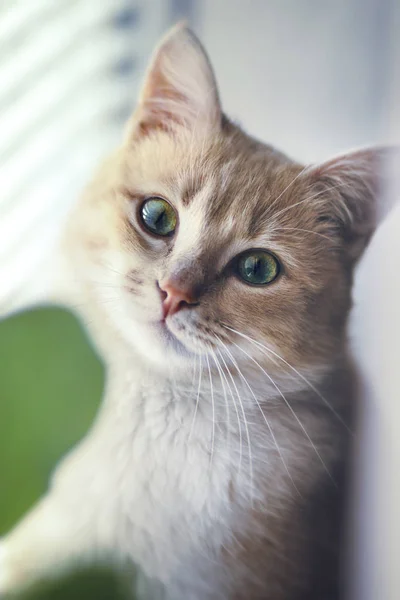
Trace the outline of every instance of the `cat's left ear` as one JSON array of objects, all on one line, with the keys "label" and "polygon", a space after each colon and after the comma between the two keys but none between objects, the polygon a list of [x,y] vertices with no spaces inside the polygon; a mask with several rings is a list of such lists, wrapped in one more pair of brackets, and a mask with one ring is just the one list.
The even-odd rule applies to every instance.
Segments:
[{"label": "cat's left ear", "polygon": [[357,260],[362,253],[380,221],[385,217],[390,208],[387,196],[387,190],[385,185],[388,162],[392,157],[398,155],[398,148],[376,148],[374,149],[363,149],[340,156],[321,164],[310,167],[307,171],[307,175],[310,179],[312,188],[310,194],[314,198],[317,217],[320,228],[325,230],[325,234],[330,234],[340,238],[348,257],[353,260]]},{"label": "cat's left ear", "polygon": [[130,135],[136,137],[145,136],[156,129],[173,133],[177,128],[198,129],[201,133],[221,125],[221,108],[215,78],[207,56],[198,39],[183,23],[171,29],[156,49],[147,72],[137,108],[130,123]]}]

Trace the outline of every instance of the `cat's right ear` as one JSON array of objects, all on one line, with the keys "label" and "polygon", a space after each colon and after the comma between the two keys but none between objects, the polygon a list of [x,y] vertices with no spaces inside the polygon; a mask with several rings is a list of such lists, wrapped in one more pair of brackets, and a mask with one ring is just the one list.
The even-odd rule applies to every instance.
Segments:
[{"label": "cat's right ear", "polygon": [[221,108],[215,78],[207,56],[196,36],[184,25],[180,24],[172,29],[161,42],[155,52],[147,72],[137,108],[129,125],[129,138],[145,137],[155,130],[161,130],[173,133],[178,127],[205,132],[221,125]]}]

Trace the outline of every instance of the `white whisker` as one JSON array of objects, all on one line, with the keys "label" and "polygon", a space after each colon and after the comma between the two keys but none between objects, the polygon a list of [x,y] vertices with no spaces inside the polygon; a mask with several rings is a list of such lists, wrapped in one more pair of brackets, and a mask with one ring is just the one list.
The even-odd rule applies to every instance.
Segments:
[{"label": "white whisker", "polygon": [[302,175],[308,170],[310,170],[311,166],[305,166],[293,179],[285,189],[279,194],[277,198],[276,197],[270,206],[269,209],[270,211],[276,203],[285,193],[295,182]]},{"label": "white whisker", "polygon": [[[237,419],[238,424],[239,442],[239,463],[238,470],[240,474],[242,462],[243,446],[242,432],[241,423],[237,406],[232,389],[229,383],[223,368],[222,366],[221,369],[224,378],[232,399]],[[217,350],[226,369],[228,370],[226,363],[218,348]]]},{"label": "white whisker", "polygon": [[312,234],[320,237],[332,242],[332,238],[319,232],[314,231],[306,229],[302,229],[297,227],[276,227],[275,229],[274,227],[274,232],[279,231],[287,231],[285,230],[297,231]]},{"label": "white whisker", "polygon": [[227,421],[227,434],[228,448],[230,445],[230,429],[231,431],[230,422],[230,416],[229,405],[225,385],[221,370],[221,366],[216,355],[214,351],[210,347],[210,352],[212,356],[218,371],[220,377],[221,383],[223,390],[224,400],[226,409]]},{"label": "white whisker", "polygon": [[211,444],[210,463],[212,463],[214,451],[215,433],[215,412],[214,391],[213,386],[212,377],[208,355],[209,354],[206,354],[206,358],[209,376],[211,394],[212,410],[212,435]]},{"label": "white whisker", "polygon": [[193,374],[191,386],[190,391],[190,395],[191,395],[195,386],[195,383],[197,375],[197,371],[199,360],[199,355],[197,354],[195,354],[195,358],[193,364]]},{"label": "white whisker", "polygon": [[283,214],[289,210],[306,202],[316,198],[328,192],[344,186],[344,185],[348,185],[347,182],[345,182],[324,189],[312,195],[302,199],[300,201],[296,202],[289,206],[282,209],[273,215],[274,219]]},{"label": "white whisker", "polygon": [[274,351],[256,340],[247,335],[240,332],[224,324],[222,324],[223,327],[244,338],[258,347],[264,350],[266,355],[271,354],[276,357],[280,360],[287,366],[299,377],[306,383],[309,387],[323,402],[350,434],[354,435],[346,423],[338,412],[334,408],[330,403],[309,380],[294,367],[282,357]]},{"label": "white whisker", "polygon": [[272,439],[277,450],[283,465],[295,489],[301,498],[302,496],[291,474],[285,461],[282,453],[271,426],[261,406],[259,401],[254,392],[247,379],[242,372],[232,354],[229,350],[223,343],[220,339],[219,341],[224,345],[226,351],[230,357],[234,364],[239,374],[248,388],[259,409],[266,424],[270,433]]},{"label": "white whisker", "polygon": [[199,371],[198,386],[197,395],[194,413],[192,422],[191,427],[188,438],[188,444],[190,440],[192,435],[195,421],[197,415],[199,402],[201,386],[202,372],[202,358],[200,354],[199,357]]},{"label": "white whisker", "polygon": [[[226,362],[220,350],[218,350],[221,357],[227,370],[235,390],[239,404],[240,405],[243,418],[248,445],[249,464],[250,472],[250,487],[253,492],[253,475],[252,452],[248,424],[245,411],[244,406],[237,387],[233,377],[230,371],[227,366]],[[222,341],[216,336],[215,336],[224,348],[225,347]]]},{"label": "white whisker", "polygon": [[255,359],[243,349],[234,342],[231,343],[235,346],[248,357],[251,361],[255,363],[271,382],[274,386],[277,391],[282,398],[301,429],[308,440],[320,461],[329,477],[335,486],[337,485],[334,479],[314,443],[309,435],[307,431],[283,393],[272,378],[258,362],[256,359]]}]

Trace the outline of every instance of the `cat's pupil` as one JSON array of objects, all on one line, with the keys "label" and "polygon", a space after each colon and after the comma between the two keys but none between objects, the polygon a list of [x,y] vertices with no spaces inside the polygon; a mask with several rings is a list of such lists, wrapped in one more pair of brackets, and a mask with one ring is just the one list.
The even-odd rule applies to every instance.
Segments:
[{"label": "cat's pupil", "polygon": [[141,215],[143,224],[151,233],[162,236],[168,236],[172,234],[176,227],[177,219],[175,211],[168,202],[160,198],[151,198],[142,204]]},{"label": "cat's pupil", "polygon": [[237,274],[245,281],[252,284],[260,285],[264,285],[273,281],[277,276],[279,272],[279,264],[276,258],[268,252],[259,250],[253,250],[239,256],[237,264]]},{"label": "cat's pupil", "polygon": [[247,262],[251,264],[247,264],[246,266],[248,274],[249,275],[253,275],[258,276],[256,275],[260,273],[261,267],[260,260],[258,259],[251,259]]},{"label": "cat's pupil", "polygon": [[164,209],[163,208],[156,220],[156,225],[159,226],[163,227],[164,223],[164,222],[166,219],[166,213]]},{"label": "cat's pupil", "polygon": [[257,257],[248,257],[245,263],[245,271],[248,277],[261,282],[268,274],[269,269],[268,264],[265,260],[261,262],[261,259]]}]

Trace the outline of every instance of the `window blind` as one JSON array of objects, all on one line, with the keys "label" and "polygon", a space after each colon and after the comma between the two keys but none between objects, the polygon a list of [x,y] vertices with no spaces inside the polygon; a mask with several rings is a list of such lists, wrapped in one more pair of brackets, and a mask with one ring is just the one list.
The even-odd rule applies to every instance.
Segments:
[{"label": "window blind", "polygon": [[104,0],[100,3],[93,0],[36,0],[32,2],[15,0],[0,4],[0,299],[0,314],[21,303],[28,293],[40,285],[40,266],[54,245],[67,212],[97,163],[118,142],[123,124],[133,107],[139,82],[151,49],[168,24],[170,7],[168,1]]}]

